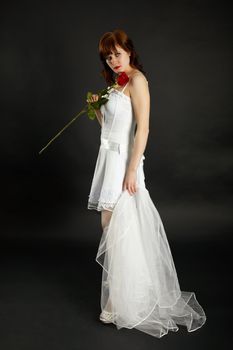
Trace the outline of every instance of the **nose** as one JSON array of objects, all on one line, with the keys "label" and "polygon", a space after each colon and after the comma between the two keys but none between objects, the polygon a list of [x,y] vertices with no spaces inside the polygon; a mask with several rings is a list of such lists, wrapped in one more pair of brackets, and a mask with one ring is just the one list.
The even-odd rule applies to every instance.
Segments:
[{"label": "nose", "polygon": [[118,61],[113,60],[109,63],[111,63],[112,67],[115,67],[119,65],[117,62]]},{"label": "nose", "polygon": [[114,58],[110,58],[109,60],[109,64],[110,64],[112,68],[114,68],[118,66],[119,66],[119,63],[117,61],[116,62]]}]

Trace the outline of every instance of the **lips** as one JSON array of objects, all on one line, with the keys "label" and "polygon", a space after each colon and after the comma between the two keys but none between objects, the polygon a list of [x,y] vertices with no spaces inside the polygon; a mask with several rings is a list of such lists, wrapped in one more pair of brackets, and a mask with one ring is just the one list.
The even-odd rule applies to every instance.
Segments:
[{"label": "lips", "polygon": [[113,68],[116,69],[120,68],[120,66],[116,66],[116,67]]}]

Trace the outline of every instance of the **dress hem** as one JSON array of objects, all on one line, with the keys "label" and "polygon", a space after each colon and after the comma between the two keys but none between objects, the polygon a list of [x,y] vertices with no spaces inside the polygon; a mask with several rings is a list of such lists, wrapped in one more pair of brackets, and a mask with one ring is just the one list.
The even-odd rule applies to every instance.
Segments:
[{"label": "dress hem", "polygon": [[116,203],[97,202],[93,203],[95,202],[88,202],[87,209],[92,210],[100,211],[104,210],[113,211],[114,207],[115,207]]}]

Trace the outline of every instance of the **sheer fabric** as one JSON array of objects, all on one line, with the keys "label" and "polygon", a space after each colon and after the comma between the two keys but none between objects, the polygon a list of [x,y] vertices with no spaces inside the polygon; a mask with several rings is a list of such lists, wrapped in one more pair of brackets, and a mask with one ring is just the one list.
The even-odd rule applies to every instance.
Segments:
[{"label": "sheer fabric", "polygon": [[117,329],[124,327],[130,329],[135,328],[150,335],[160,338],[170,331],[175,331],[179,329],[178,325],[187,326],[188,333],[194,331],[201,327],[206,321],[206,314],[198,302],[194,292],[181,291],[170,248],[160,216],[146,188],[139,188],[132,197],[127,190],[123,191],[115,207],[108,227],[104,228],[97,252],[96,259],[103,269],[102,274],[101,297],[101,309],[104,310],[110,299],[114,317],[112,322],[116,325]]}]

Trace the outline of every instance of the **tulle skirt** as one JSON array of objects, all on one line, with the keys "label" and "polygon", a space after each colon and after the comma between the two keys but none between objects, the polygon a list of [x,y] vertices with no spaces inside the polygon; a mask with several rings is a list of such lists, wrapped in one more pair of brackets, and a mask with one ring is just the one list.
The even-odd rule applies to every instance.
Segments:
[{"label": "tulle skirt", "polygon": [[178,325],[186,326],[189,332],[195,331],[206,322],[206,314],[197,300],[194,292],[181,291],[167,237],[159,214],[146,188],[138,188],[136,193],[131,196],[127,190],[123,191],[114,209],[109,225],[103,231],[95,260],[102,266],[101,309],[105,310],[108,301],[110,300],[113,316],[112,323],[116,325],[117,329],[126,328],[134,328],[159,338],[165,335],[170,331],[178,331]]}]

